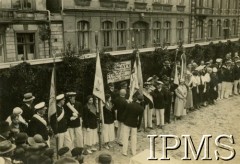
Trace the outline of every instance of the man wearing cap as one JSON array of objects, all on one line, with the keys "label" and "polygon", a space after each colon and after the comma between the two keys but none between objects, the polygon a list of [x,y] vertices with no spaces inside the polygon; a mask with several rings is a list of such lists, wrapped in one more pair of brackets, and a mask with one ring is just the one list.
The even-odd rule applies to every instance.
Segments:
[{"label": "man wearing cap", "polygon": [[33,103],[33,102],[35,98],[32,94],[33,93],[28,93],[24,94],[23,104],[24,103],[21,108],[23,110],[22,117],[29,123],[34,114]]},{"label": "man wearing cap", "polygon": [[32,137],[37,134],[40,134],[43,138],[48,144],[50,146],[49,136],[49,132],[47,122],[44,117],[44,116],[46,112],[47,106],[46,108],[45,102],[40,102],[34,106],[35,112],[35,113],[32,118],[29,124],[28,129],[28,134],[31,138]]},{"label": "man wearing cap", "polygon": [[151,84],[150,82],[146,82],[145,81],[143,90],[144,100],[145,105],[144,114],[144,125],[146,129],[147,127],[151,129],[152,129],[152,119],[153,103],[153,98],[151,94],[152,90],[150,88]]},{"label": "man wearing cap", "polygon": [[239,59],[235,61],[235,64],[233,69],[234,79],[234,94],[237,95],[239,94],[239,89],[240,85],[239,87],[240,83],[240,60]]},{"label": "man wearing cap", "polygon": [[123,145],[122,154],[126,156],[127,156],[128,144],[129,136],[131,136],[131,145],[132,155],[135,155],[136,153],[137,135],[137,127],[141,118],[141,116],[143,113],[144,109],[140,104],[144,99],[145,98],[141,95],[138,95],[136,101],[128,104],[126,105],[126,109],[123,115],[124,116],[123,123]]},{"label": "man wearing cap", "polygon": [[128,104],[125,95],[126,97],[126,91],[125,89],[121,89],[119,93],[119,97],[117,97],[115,101],[114,110],[116,111],[116,115],[118,116],[116,116],[118,123],[118,128],[116,141],[121,147],[122,145],[122,126],[124,118],[124,115],[123,115],[126,109],[127,104]]},{"label": "man wearing cap", "polygon": [[121,84],[121,89],[125,89],[126,91],[126,96],[125,94],[126,99],[129,99],[130,93],[130,91],[128,87],[128,83],[125,81],[121,82],[120,86]]},{"label": "man wearing cap", "polygon": [[210,104],[214,104],[218,96],[217,88],[218,86],[218,81],[217,68],[215,67],[213,67],[211,76],[211,80],[209,84],[210,85],[209,88],[209,94]]},{"label": "man wearing cap", "polygon": [[58,139],[58,147],[59,149],[65,146],[68,146],[70,149],[71,151],[72,147],[72,143],[70,135],[68,131],[67,130],[67,120],[65,115],[65,111],[63,107],[65,103],[65,98],[64,94],[61,94],[56,97],[57,105],[57,109],[56,113],[52,115],[50,119],[50,123],[54,133]]},{"label": "man wearing cap", "polygon": [[163,82],[159,81],[157,81],[157,87],[152,94],[153,95],[154,107],[156,110],[156,114],[157,124],[158,128],[163,128],[165,120],[164,122],[165,103],[166,101],[166,96],[163,89]]},{"label": "man wearing cap", "polygon": [[79,101],[78,103],[75,99],[76,97],[76,92],[69,92],[65,95],[67,95],[67,99],[68,99],[65,106],[66,116],[68,125],[68,129],[71,139],[73,142],[73,146],[76,147],[83,147],[83,136],[81,124],[82,116],[82,105]]}]

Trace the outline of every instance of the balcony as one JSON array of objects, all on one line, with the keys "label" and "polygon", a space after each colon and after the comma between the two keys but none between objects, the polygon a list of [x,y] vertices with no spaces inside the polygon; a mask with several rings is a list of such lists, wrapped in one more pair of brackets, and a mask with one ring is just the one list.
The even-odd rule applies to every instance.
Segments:
[{"label": "balcony", "polygon": [[128,4],[128,1],[122,0],[117,0],[113,1],[115,2],[115,8],[124,9],[126,9]]},{"label": "balcony", "polygon": [[155,2],[151,5],[153,6],[153,10],[164,11],[168,11],[168,12],[172,10],[172,6],[174,5],[168,4],[164,4],[157,2]]},{"label": "balcony", "polygon": [[177,6],[177,11],[182,12],[186,11],[185,10],[185,7],[187,6],[183,5],[177,5],[176,8]]},{"label": "balcony", "polygon": [[203,16],[212,15],[213,13],[213,9],[212,8],[200,7],[196,7],[196,15]]},{"label": "balcony", "polygon": [[136,0],[134,3],[135,9],[139,9],[142,10],[146,9],[147,5],[147,4],[144,0],[142,1]]},{"label": "balcony", "polygon": [[79,6],[90,6],[91,0],[74,0],[76,5]]},{"label": "balcony", "polygon": [[99,0],[101,8],[102,7],[109,8],[113,8],[114,6],[114,1],[112,0]]},{"label": "balcony", "polygon": [[46,12],[42,11],[41,12],[39,11],[28,11],[12,9],[1,9],[0,12],[0,21],[15,21],[13,20],[22,21],[34,20],[37,21],[35,20],[47,21],[48,19],[48,14],[46,10]]}]

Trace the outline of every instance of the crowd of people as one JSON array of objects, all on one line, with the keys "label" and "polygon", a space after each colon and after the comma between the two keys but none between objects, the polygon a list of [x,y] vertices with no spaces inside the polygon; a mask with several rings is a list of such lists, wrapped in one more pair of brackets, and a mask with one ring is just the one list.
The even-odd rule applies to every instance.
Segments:
[{"label": "crowd of people", "polygon": [[[218,58],[214,61],[202,61],[198,64],[192,60],[187,66],[183,76],[176,72],[181,72],[181,65],[177,63],[172,66],[170,62],[166,60],[158,76],[154,75],[148,78],[144,84],[143,89],[136,92],[130,100],[130,96],[128,82],[122,82],[120,88],[116,89],[113,83],[108,84],[109,88],[105,92],[105,97],[106,101],[103,105],[103,117],[101,117],[98,101],[92,94],[87,97],[87,103],[83,105],[76,101],[76,92],[70,92],[56,96],[56,112],[47,120],[47,107],[45,102],[41,102],[34,105],[33,104],[35,98],[32,93],[24,93],[23,106],[14,108],[12,113],[6,120],[1,122],[0,127],[0,163],[32,163],[75,163],[84,163],[83,155],[90,155],[98,150],[98,144],[100,139],[104,149],[111,150],[112,147],[118,146],[122,147],[122,155],[128,156],[128,142],[131,141],[131,154],[135,156],[137,147],[137,133],[141,131],[146,132],[155,128],[164,129],[165,125],[182,118],[190,112],[209,105],[213,105],[218,101],[240,94],[240,60],[237,53],[232,59],[231,54],[227,54],[225,59]],[[111,163],[111,156],[108,154],[101,154],[98,158],[98,163]],[[58,151],[54,151],[50,143],[50,138],[54,136],[57,140],[56,146]],[[58,155],[60,159],[55,158],[54,152]]]}]

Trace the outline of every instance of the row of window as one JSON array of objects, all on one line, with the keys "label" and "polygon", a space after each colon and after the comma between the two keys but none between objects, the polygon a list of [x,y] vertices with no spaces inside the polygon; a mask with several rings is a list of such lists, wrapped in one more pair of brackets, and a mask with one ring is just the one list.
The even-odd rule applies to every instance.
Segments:
[{"label": "row of window", "polygon": [[223,7],[225,8],[226,6],[226,9],[231,9],[231,6],[236,9],[237,9],[238,3],[237,5],[238,1],[239,0],[197,0],[196,3],[197,7],[206,7],[211,8],[216,7],[220,9],[222,9]]},{"label": "row of window", "polygon": [[[229,38],[230,35],[235,36],[237,35],[237,22],[234,18],[234,20],[232,20],[232,26],[230,26],[230,20],[226,19],[223,23],[223,27],[222,25],[222,21],[221,20],[217,20],[216,25],[216,37],[219,38],[222,36],[224,36],[225,39]],[[196,25],[196,38],[199,39],[203,39],[204,37],[204,22],[201,20],[197,20]],[[209,38],[213,38],[213,20],[208,20],[207,25],[207,37]]]},{"label": "row of window", "polygon": [[[113,23],[110,21],[103,21],[101,27],[101,32],[103,44],[104,47],[112,47],[112,40],[115,35],[116,39],[117,47],[126,47],[127,39],[126,41],[127,29],[127,23],[123,21],[120,21],[116,23],[116,32],[114,32],[113,27]],[[153,39],[154,43],[159,44],[163,41],[167,43],[170,43],[171,31],[171,22],[169,21],[164,22],[163,27],[160,21],[155,21],[152,28],[153,32]],[[132,34],[132,42],[141,47],[145,47],[146,45],[146,41],[148,38],[149,32],[148,34],[149,27],[148,23],[141,21],[139,21],[133,24],[133,26],[131,36]],[[90,27],[90,23],[86,21],[81,21],[77,23],[78,35],[78,46],[80,50],[87,49],[89,49]],[[184,27],[184,23],[182,21],[178,21],[177,24],[177,40],[183,40]]]}]

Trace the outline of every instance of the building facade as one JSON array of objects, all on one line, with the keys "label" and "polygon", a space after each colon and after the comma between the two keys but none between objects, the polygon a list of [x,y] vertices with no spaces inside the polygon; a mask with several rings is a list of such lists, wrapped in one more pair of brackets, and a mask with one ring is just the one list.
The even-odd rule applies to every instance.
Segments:
[{"label": "building facade", "polygon": [[[79,55],[96,52],[96,45],[100,50],[111,51],[115,51],[128,50],[136,48],[140,48],[157,47],[165,45],[175,45],[182,41],[185,44],[236,38],[240,38],[240,18],[239,16],[240,0],[0,0],[0,63],[7,63],[25,60],[45,59],[53,56],[54,53],[61,54],[67,51],[66,46],[70,44],[75,54]],[[98,39],[96,44],[96,35]]]},{"label": "building facade", "polygon": [[239,11],[240,1],[238,0],[192,0],[191,3],[191,33],[190,37],[191,43],[197,42],[217,40],[224,39],[237,38],[240,36],[239,31],[240,33],[239,24]]},{"label": "building facade", "polygon": [[45,58],[49,58],[52,54],[51,50],[55,47],[63,47],[62,22],[62,20],[55,21],[51,22],[51,17],[50,13],[46,8],[46,0],[0,0],[0,63],[14,62],[19,61],[32,60]]},{"label": "building facade", "polygon": [[[98,35],[98,47],[107,51],[113,51],[130,49],[135,48],[142,48],[158,46],[165,44],[170,45],[176,44],[180,41],[187,43],[189,42],[189,36],[188,34],[189,30],[190,2],[185,0],[169,1],[171,0],[136,0],[138,1],[131,0],[127,1],[121,0],[117,1],[95,0],[84,1],[80,0],[72,0],[54,1],[52,1],[47,5],[50,6],[50,10],[57,10],[61,8],[61,11],[63,16],[64,28],[64,35],[65,43],[70,42],[75,48],[77,54],[92,52],[96,50],[95,36]],[[59,8],[55,6],[60,5]]]}]

